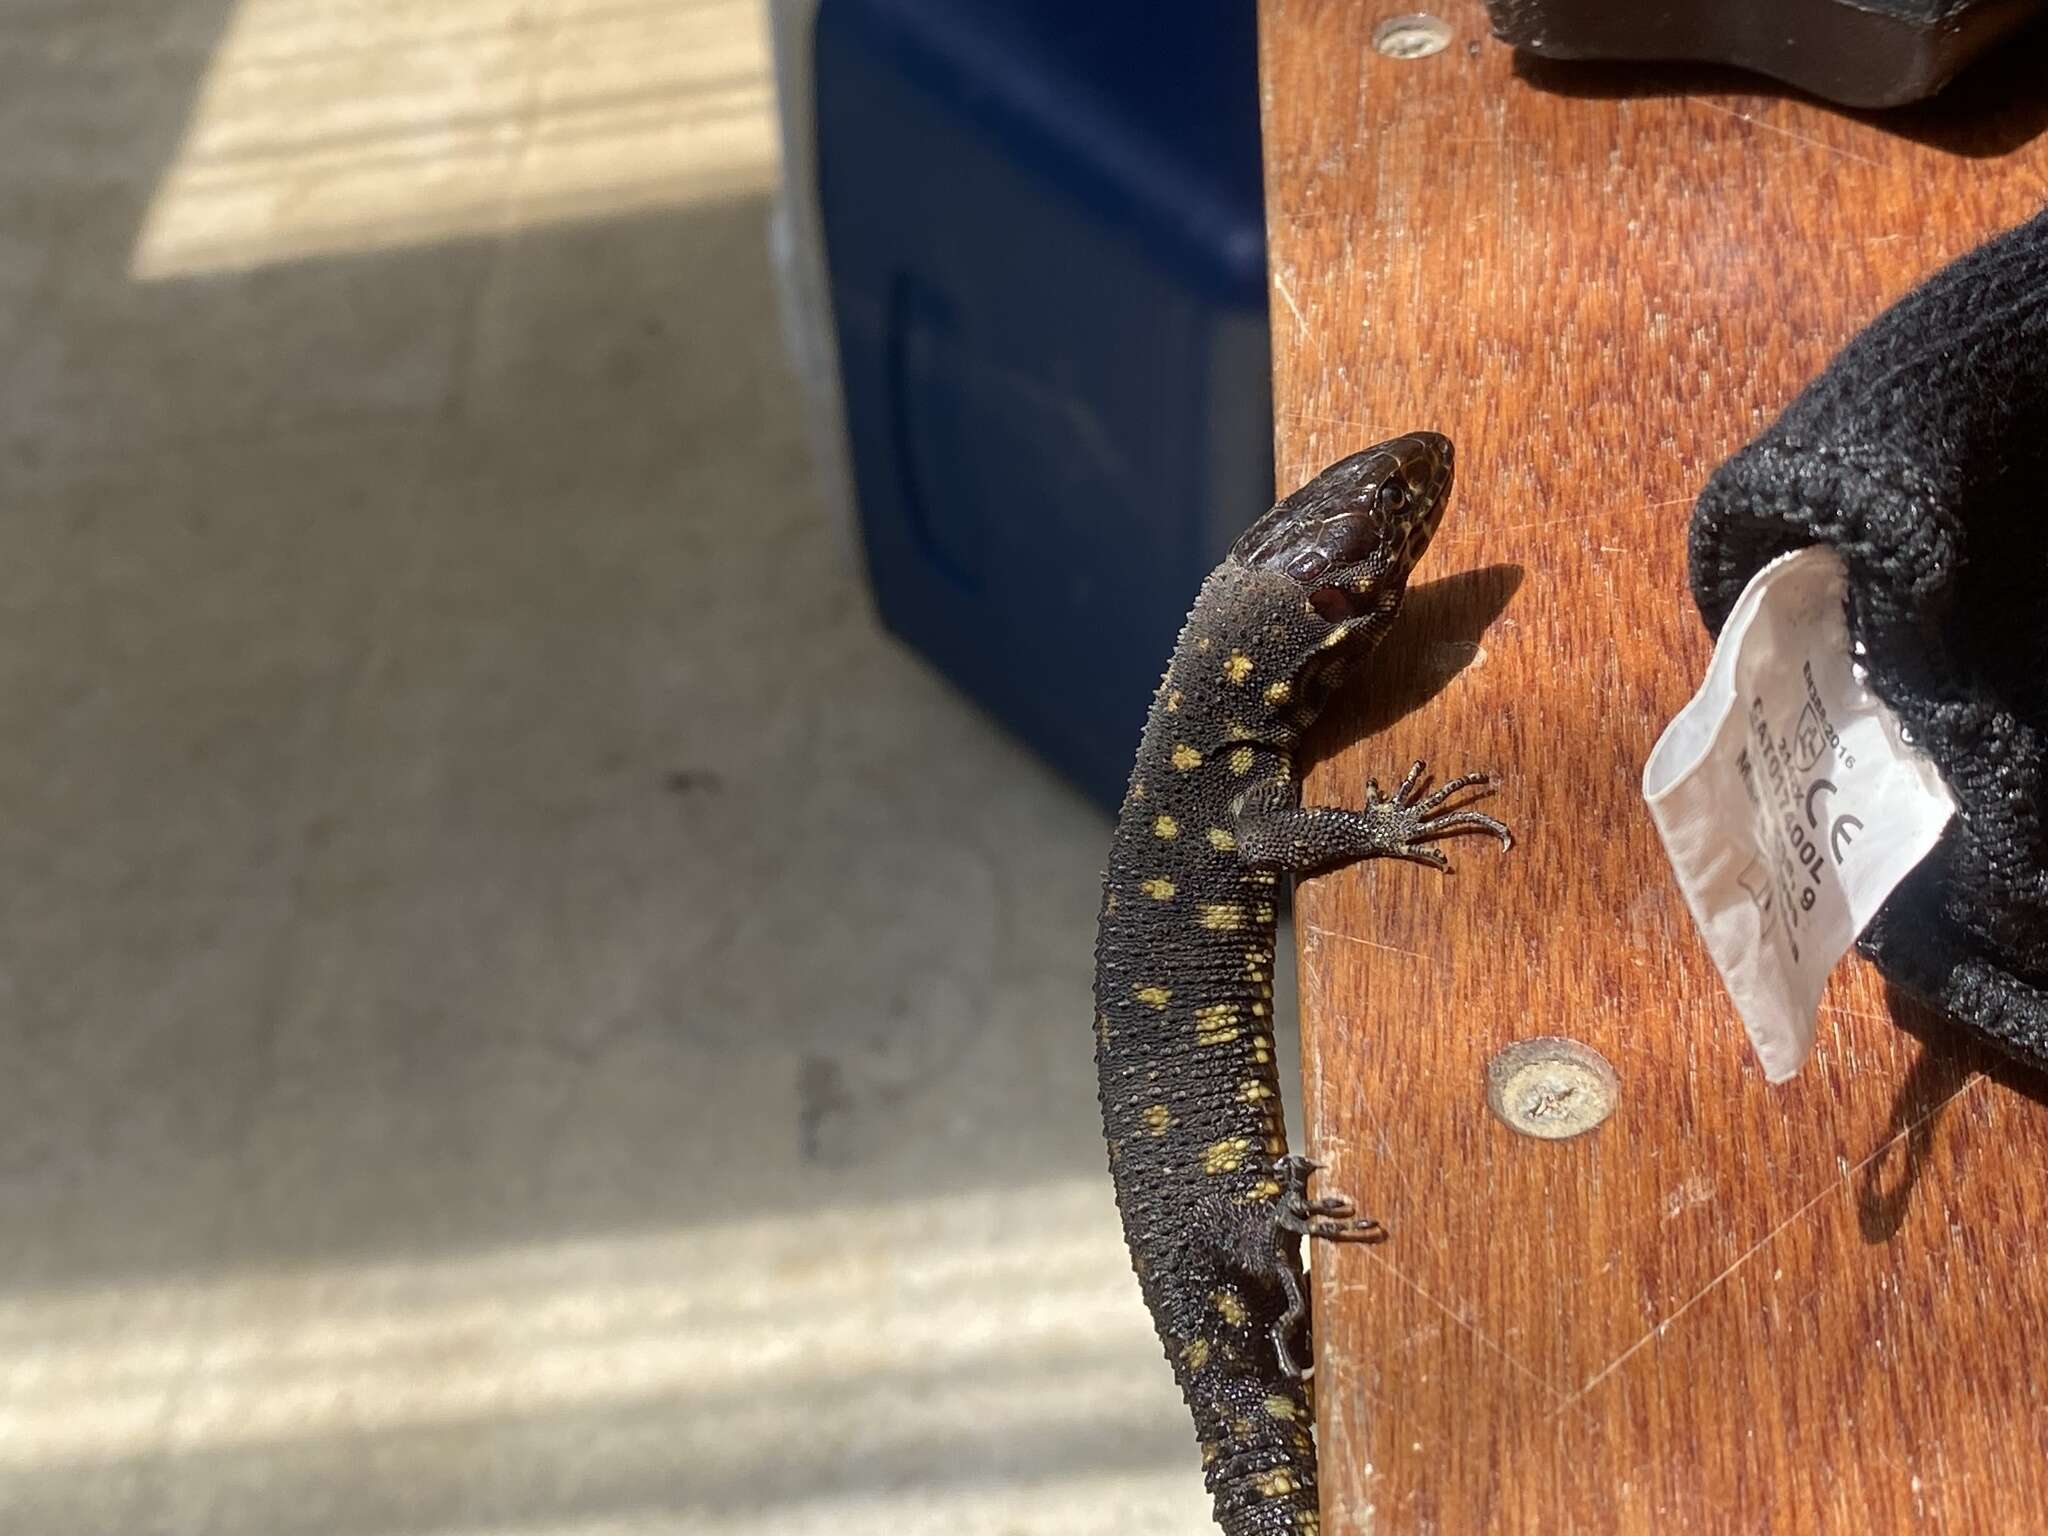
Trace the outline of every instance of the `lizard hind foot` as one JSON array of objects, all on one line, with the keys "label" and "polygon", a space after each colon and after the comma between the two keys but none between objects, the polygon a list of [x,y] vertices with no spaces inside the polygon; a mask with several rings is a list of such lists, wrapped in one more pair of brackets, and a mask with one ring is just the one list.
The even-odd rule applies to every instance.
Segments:
[{"label": "lizard hind foot", "polygon": [[[1380,1241],[1388,1234],[1375,1218],[1357,1216],[1353,1203],[1344,1196],[1310,1197],[1307,1192],[1308,1178],[1321,1167],[1313,1159],[1290,1153],[1276,1160],[1273,1168],[1283,1187],[1271,1206],[1272,1230],[1280,1280],[1288,1305],[1272,1326],[1270,1335],[1279,1369],[1290,1379],[1306,1381],[1313,1377],[1309,1298],[1297,1250],[1301,1236],[1334,1241]],[[1297,1342],[1309,1359],[1297,1357]]]},{"label": "lizard hind foot", "polygon": [[1274,1222],[1281,1231],[1327,1240],[1350,1241],[1379,1241],[1388,1234],[1376,1218],[1358,1215],[1353,1201],[1342,1195],[1310,1198],[1307,1193],[1308,1178],[1322,1166],[1294,1153],[1277,1160],[1275,1170],[1284,1183],[1282,1191],[1275,1201]]}]

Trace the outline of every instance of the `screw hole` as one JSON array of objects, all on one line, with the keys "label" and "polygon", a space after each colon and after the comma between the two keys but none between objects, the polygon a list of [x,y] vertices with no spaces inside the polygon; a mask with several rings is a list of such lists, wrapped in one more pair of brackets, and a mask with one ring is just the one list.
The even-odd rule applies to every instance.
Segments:
[{"label": "screw hole", "polygon": [[1437,16],[1421,13],[1394,16],[1379,23],[1374,30],[1372,38],[1374,49],[1384,56],[1402,60],[1413,60],[1427,57],[1443,51],[1452,39],[1451,27]]},{"label": "screw hole", "polygon": [[1568,1038],[1540,1037],[1512,1044],[1496,1054],[1487,1068],[1487,1096],[1490,1108],[1503,1123],[1521,1134],[1544,1140],[1570,1139],[1593,1129],[1611,1115],[1618,1097],[1618,1078],[1612,1066],[1596,1051]]}]

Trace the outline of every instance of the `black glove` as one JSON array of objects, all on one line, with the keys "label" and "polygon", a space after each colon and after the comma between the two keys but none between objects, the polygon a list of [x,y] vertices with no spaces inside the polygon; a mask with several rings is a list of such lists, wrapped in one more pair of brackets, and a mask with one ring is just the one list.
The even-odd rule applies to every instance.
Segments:
[{"label": "black glove", "polygon": [[1823,542],[1848,563],[1850,634],[1864,645],[1872,685],[1939,768],[1960,807],[1938,847],[1893,893],[1858,944],[1887,978],[2026,1061],[2048,1066],[2048,830],[2042,804],[2048,745],[2048,212],[1942,269],[1860,333],[1759,438],[1718,468],[1697,502],[1689,536],[1691,591],[1708,627],[1717,634],[1750,576],[1780,553]]}]

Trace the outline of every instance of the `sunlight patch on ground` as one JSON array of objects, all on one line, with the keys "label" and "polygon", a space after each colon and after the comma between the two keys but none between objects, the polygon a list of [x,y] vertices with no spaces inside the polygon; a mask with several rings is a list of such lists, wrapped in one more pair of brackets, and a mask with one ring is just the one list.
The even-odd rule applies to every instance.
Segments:
[{"label": "sunlight patch on ground", "polygon": [[777,169],[772,77],[759,0],[353,0],[309,6],[304,0],[242,0],[217,49],[179,148],[150,205],[130,266],[136,278],[161,278],[504,232],[523,227],[670,207],[772,187]]},{"label": "sunlight patch on ground", "polygon": [[[1050,1489],[984,1488],[938,1492],[907,1489],[855,1499],[794,1500],[777,1508],[772,1517],[774,1536],[1053,1536],[1200,1536],[1214,1529],[1198,1475],[1177,1467],[1153,1472],[1073,1477]],[[438,1533],[434,1536],[678,1536],[674,1515],[667,1511],[527,1525],[495,1523]],[[689,1536],[763,1536],[763,1517],[757,1510],[694,1516],[686,1528]]]},{"label": "sunlight patch on ground", "polygon": [[[169,1431],[179,1456],[259,1465],[283,1480],[311,1446],[379,1441],[448,1463],[502,1454],[503,1437],[594,1486],[640,1487],[653,1468],[687,1467],[705,1532],[761,1528],[753,1491],[772,1468],[776,1530],[984,1529],[1027,1488],[1033,1528],[1117,1530],[1110,1505],[1143,1524],[1157,1511],[1201,1512],[1200,1479],[1169,1376],[1138,1302],[1102,1180],[1078,1179],[1033,1187],[858,1207],[772,1212],[729,1223],[421,1261],[271,1270],[0,1299],[0,1471],[76,1472],[158,1451]],[[626,1523],[537,1523],[535,1531],[632,1530]],[[1037,1524],[1053,1506],[1073,1511],[1074,1523]]]}]

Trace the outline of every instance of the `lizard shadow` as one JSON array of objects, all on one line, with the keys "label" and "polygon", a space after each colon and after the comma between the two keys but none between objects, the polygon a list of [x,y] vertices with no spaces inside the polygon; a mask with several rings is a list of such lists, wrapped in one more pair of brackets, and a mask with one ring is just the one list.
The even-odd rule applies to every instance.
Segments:
[{"label": "lizard shadow", "polygon": [[1313,736],[1318,755],[1334,755],[1428,703],[1460,673],[1483,658],[1483,633],[1501,616],[1526,577],[1522,565],[1502,563],[1452,575],[1409,589],[1401,616],[1365,669],[1372,686],[1340,690]]},{"label": "lizard shadow", "polygon": [[[1888,982],[1886,1000],[1894,1024],[1921,1043],[1921,1053],[1897,1089],[1889,1119],[1876,1150],[1858,1174],[1857,1209],[1860,1233],[1868,1243],[1886,1243],[1898,1233],[1910,1209],[1912,1195],[1928,1165],[1940,1119],[1976,1076],[1986,1076],[2008,1090],[2048,1103],[2048,1076],[2017,1062],[1950,1023],[1941,1013]],[[1959,1166],[1968,1152],[1968,1138],[1955,1138],[1948,1149],[1951,1165]]]}]

